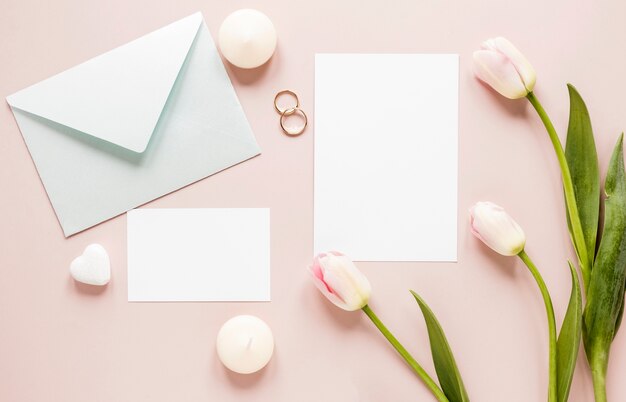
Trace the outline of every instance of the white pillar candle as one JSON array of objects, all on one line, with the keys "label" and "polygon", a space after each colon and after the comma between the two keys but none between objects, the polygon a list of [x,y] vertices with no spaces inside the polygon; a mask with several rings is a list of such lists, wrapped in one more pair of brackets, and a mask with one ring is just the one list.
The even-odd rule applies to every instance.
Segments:
[{"label": "white pillar candle", "polygon": [[276,47],[277,37],[274,26],[270,19],[264,14],[259,11],[252,9],[241,9],[230,14],[223,22],[220,28],[218,42],[222,53],[229,62],[238,67],[247,69],[259,67],[270,59],[274,52]]},{"label": "white pillar candle", "polygon": [[218,355],[222,363],[229,369],[235,372],[243,374],[249,374],[260,370],[268,363],[273,353],[274,343],[272,332],[268,325],[263,321],[257,317],[249,315],[240,315],[232,318],[223,324],[218,334],[216,343]]}]

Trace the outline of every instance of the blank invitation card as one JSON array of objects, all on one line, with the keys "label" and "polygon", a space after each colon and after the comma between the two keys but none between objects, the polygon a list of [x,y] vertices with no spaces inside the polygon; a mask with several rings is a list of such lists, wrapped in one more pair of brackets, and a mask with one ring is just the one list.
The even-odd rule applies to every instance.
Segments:
[{"label": "blank invitation card", "polygon": [[236,209],[139,209],[128,212],[128,301],[270,301],[270,209]]},{"label": "blank invitation card", "polygon": [[315,58],[315,128],[314,253],[337,249],[357,261],[457,261],[457,164],[458,122],[458,55],[440,54],[317,54]]}]

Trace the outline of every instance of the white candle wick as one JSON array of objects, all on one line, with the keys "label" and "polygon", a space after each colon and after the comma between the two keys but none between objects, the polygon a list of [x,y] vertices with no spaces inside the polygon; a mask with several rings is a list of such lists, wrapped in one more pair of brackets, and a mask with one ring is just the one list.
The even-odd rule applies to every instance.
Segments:
[{"label": "white candle wick", "polygon": [[253,337],[249,337],[249,338],[246,348],[248,350],[250,350],[253,342],[254,337],[253,339]]}]

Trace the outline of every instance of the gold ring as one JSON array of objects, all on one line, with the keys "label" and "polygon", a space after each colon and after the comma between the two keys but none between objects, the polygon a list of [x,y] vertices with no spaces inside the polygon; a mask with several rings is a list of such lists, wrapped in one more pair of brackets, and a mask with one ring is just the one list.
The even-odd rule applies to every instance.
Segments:
[{"label": "gold ring", "polygon": [[[306,127],[308,122],[308,118],[303,110],[296,106],[297,107],[288,108],[281,112],[280,122],[280,126],[283,132],[288,135],[293,136],[297,136],[303,133]],[[304,119],[304,124],[300,127],[294,130],[290,130],[284,126],[284,119],[288,116],[295,114],[296,113],[300,113]]]},{"label": "gold ring", "polygon": [[[288,110],[292,109],[296,109],[300,106],[298,97],[293,91],[289,90],[282,90],[276,94],[274,101],[274,106],[277,112],[282,115],[283,114]],[[294,98],[296,102],[295,106],[282,109],[278,106],[277,102],[278,100],[282,95],[289,95]],[[294,114],[294,111],[290,112]]]}]

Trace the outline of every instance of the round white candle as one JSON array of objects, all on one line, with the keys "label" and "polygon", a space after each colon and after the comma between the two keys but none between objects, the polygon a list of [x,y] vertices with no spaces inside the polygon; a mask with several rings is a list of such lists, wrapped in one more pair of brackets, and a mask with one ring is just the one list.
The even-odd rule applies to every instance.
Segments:
[{"label": "round white candle", "polygon": [[242,9],[234,12],[225,18],[221,26],[219,32],[219,45],[222,53],[229,62],[238,67],[247,69],[259,67],[270,59],[274,52],[276,47],[277,37],[274,26],[270,19],[264,14],[259,11],[252,9]]},{"label": "round white candle", "polygon": [[235,372],[243,374],[248,374],[253,373],[263,368],[269,361],[273,353],[274,343],[272,332],[268,325],[262,320],[257,317],[249,315],[240,315],[232,318],[223,324],[218,334],[216,343],[218,355],[222,363],[229,369]]}]

